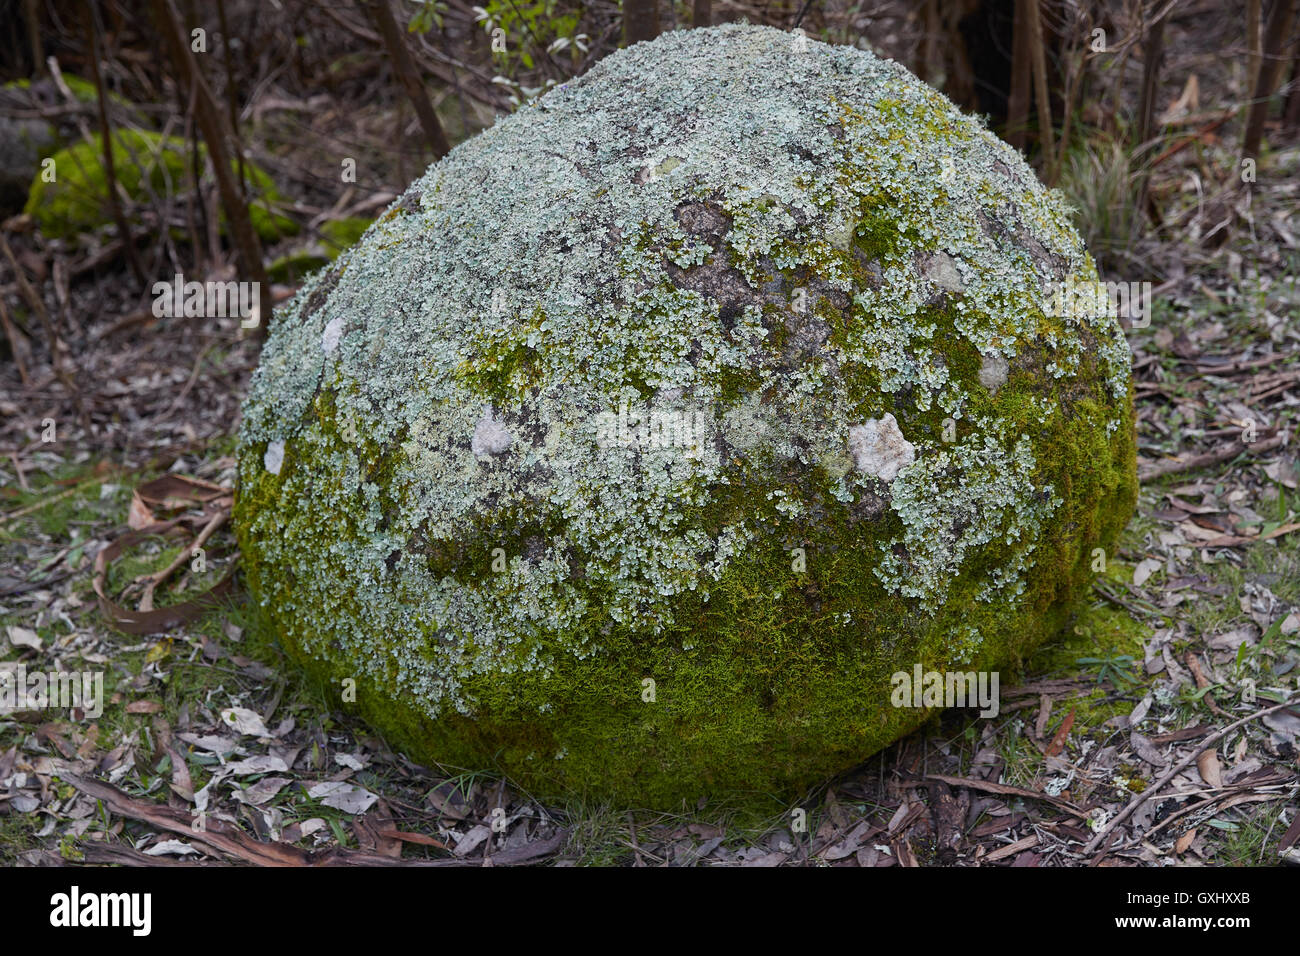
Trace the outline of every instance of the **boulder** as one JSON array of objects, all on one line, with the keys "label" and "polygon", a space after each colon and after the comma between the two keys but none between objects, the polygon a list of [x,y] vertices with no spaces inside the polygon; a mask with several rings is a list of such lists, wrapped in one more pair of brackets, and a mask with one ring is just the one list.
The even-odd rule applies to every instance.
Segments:
[{"label": "boulder", "polygon": [[[49,182],[39,173],[32,179],[24,212],[32,216],[45,236],[68,239],[113,223],[107,201],[106,174],[103,159],[103,133],[96,133],[93,142],[83,140],[53,153],[55,179]],[[118,183],[132,200],[147,203],[184,190],[191,174],[188,144],[182,139],[131,127],[117,128],[112,135],[114,168]],[[299,230],[295,222],[275,209],[282,200],[269,174],[247,160],[243,167],[253,198],[248,207],[255,232],[266,242],[274,242]],[[199,168],[205,171],[207,162],[206,149],[200,147]]]},{"label": "boulder", "polygon": [[[64,117],[60,124],[39,115],[43,109],[62,104],[63,99],[52,80],[44,79],[34,83],[28,80],[15,80],[0,86],[0,216],[8,216],[22,209],[33,177],[39,172],[41,160],[76,136],[75,120],[70,116]],[[73,95],[81,102],[89,104],[97,101],[94,87],[70,74],[65,74],[64,79]]]},{"label": "boulder", "polygon": [[661,809],[736,794],[794,796],[915,729],[935,711],[890,702],[896,673],[1005,670],[1061,631],[1132,511],[1137,487],[1129,352],[1119,322],[1104,309],[1046,309],[1046,290],[1098,278],[1059,196],[1044,188],[1015,151],[894,62],[768,28],[730,25],[670,33],[618,52],[451,151],[276,316],[243,411],[235,519],[254,607],[297,662],[415,759],[444,766],[505,772],[540,796],[580,795]]}]

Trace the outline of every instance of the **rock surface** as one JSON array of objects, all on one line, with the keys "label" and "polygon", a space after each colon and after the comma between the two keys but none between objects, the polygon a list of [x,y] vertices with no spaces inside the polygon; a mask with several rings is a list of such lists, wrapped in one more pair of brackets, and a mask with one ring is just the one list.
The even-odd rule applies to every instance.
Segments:
[{"label": "rock surface", "polygon": [[858,762],[925,721],[927,711],[890,707],[890,676],[897,671],[1003,669],[1065,626],[1099,549],[1108,550],[1131,512],[1136,492],[1129,354],[1117,320],[1105,314],[1054,317],[1042,309],[1046,284],[1097,278],[1065,209],[1010,148],[895,63],[767,28],[731,26],[671,33],[620,52],[452,151],[277,316],[244,409],[236,522],[255,603],[293,654],[391,739],[420,761],[507,772],[541,795],[581,793],[661,808],[732,790],[788,796]]}]

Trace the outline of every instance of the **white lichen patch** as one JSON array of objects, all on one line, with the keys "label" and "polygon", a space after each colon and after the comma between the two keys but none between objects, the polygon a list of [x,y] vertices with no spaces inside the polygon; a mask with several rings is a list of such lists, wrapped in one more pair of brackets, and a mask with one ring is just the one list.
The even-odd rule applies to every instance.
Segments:
[{"label": "white lichen patch", "polygon": [[1006,383],[1009,372],[1009,362],[1002,356],[997,354],[981,355],[981,367],[979,373],[979,383],[992,392],[996,392],[1000,387]]},{"label": "white lichen patch", "polygon": [[344,316],[340,315],[330,320],[326,325],[321,338],[321,349],[326,356],[331,355],[337,350],[344,326]]},{"label": "white lichen patch", "polygon": [[471,451],[475,458],[483,459],[504,454],[511,446],[513,439],[504,422],[495,417],[491,408],[486,406],[481,417],[475,426],[471,441]]},{"label": "white lichen patch", "polygon": [[283,441],[273,440],[268,443],[264,454],[263,461],[266,471],[273,475],[279,475],[284,462],[285,445]]},{"label": "white lichen patch", "polygon": [[905,439],[894,416],[887,412],[881,419],[868,421],[850,428],[848,442],[857,469],[887,482],[893,481],[900,471],[913,463],[915,459],[915,446]]},{"label": "white lichen patch", "polygon": [[[860,526],[895,513],[869,584],[932,613],[966,574],[989,601],[1017,596],[1060,498],[1022,429],[970,410],[1006,384],[1006,356],[1042,355],[1040,378],[1065,388],[1094,362],[1110,395],[1108,430],[1120,427],[1129,386],[1129,351],[1116,321],[1102,314],[1050,319],[1041,310],[1043,284],[1097,277],[1058,195],[1043,188],[1016,152],[901,67],[859,49],[793,42],[781,30],[736,24],[670,33],[618,52],[456,148],[420,178],[358,244],[309,281],[275,318],[246,402],[241,433],[241,537],[253,560],[290,580],[272,602],[288,636],[309,655],[346,659],[433,715],[474,709],[463,687],[475,675],[551,671],[562,658],[600,652],[575,636],[592,615],[654,635],[674,626],[683,595],[705,594],[769,533],[743,511],[716,526],[700,517],[755,482],[754,500],[794,526],[825,517],[780,476],[795,475]],[[618,423],[620,409],[650,407],[645,441]],[[505,551],[496,571],[468,570],[463,553]],[[973,557],[994,542],[1008,557],[993,569],[973,570]],[[293,467],[258,499],[259,481],[282,470],[286,440],[293,442]],[[986,357],[978,372],[951,359],[957,348]],[[943,417],[960,421],[960,442],[941,439]],[[1050,392],[1034,409],[1057,414]]]}]

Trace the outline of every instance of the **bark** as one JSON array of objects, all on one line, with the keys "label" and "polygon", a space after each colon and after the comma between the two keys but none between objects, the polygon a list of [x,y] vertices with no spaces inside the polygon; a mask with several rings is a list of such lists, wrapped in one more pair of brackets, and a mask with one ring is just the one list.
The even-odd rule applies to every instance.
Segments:
[{"label": "bark", "polygon": [[1033,71],[1037,106],[1039,141],[1048,183],[1053,184],[1055,180],[1055,159],[1054,136],[1047,69],[1045,43],[1038,0],[1029,0],[1026,6],[1027,11]]},{"label": "bark", "polygon": [[258,283],[260,321],[253,331],[255,338],[264,339],[272,310],[270,283],[265,270],[260,241],[253,227],[247,204],[235,181],[226,144],[234,139],[234,133],[225,129],[221,111],[197,64],[169,0],[151,0],[153,14],[175,67],[192,92],[197,122],[206,144],[238,259],[248,280]]},{"label": "bark", "polygon": [[659,35],[660,27],[658,0],[623,0],[624,28],[623,32],[624,46],[629,46],[640,41],[653,39]]},{"label": "bark", "polygon": [[1270,100],[1276,88],[1287,53],[1287,42],[1294,24],[1296,0],[1275,0],[1269,15],[1264,38],[1264,52],[1243,139],[1242,158],[1253,158],[1258,156]]},{"label": "bark", "polygon": [[1147,209],[1149,155],[1146,150],[1154,135],[1155,106],[1159,91],[1159,80],[1163,51],[1165,17],[1162,17],[1148,27],[1143,44],[1143,80],[1140,95],[1136,141],[1135,146],[1141,167],[1137,180],[1136,203],[1140,215]]},{"label": "bark", "polygon": [[443,158],[450,150],[449,142],[421,80],[419,72],[406,45],[405,37],[397,24],[387,0],[370,0],[367,8],[390,56],[395,74],[411,102],[436,158]]},{"label": "bark", "polygon": [[1030,37],[1028,4],[1031,0],[1015,0],[1015,13],[1013,39],[1012,70],[1005,131],[1008,142],[1018,149],[1024,150],[1026,144],[1029,107],[1031,70],[1029,49]]}]

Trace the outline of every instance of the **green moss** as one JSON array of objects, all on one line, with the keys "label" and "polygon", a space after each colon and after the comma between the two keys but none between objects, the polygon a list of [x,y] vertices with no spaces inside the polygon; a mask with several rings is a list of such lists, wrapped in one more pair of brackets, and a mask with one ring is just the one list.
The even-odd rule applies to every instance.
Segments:
[{"label": "green moss", "polygon": [[[97,91],[93,83],[73,74],[64,72],[62,76],[69,90],[75,99],[82,103],[97,103],[98,99]],[[11,90],[29,90],[31,86],[31,80],[27,78],[21,78],[4,84],[2,89]],[[121,104],[126,105],[126,101],[110,93],[110,97]]]},{"label": "green moss", "polygon": [[354,216],[335,220],[329,220],[321,226],[321,233],[327,244],[333,251],[331,258],[336,257],[338,253],[356,243],[373,222],[371,218]]},{"label": "green moss", "polygon": [[[39,172],[33,181],[24,211],[33,217],[45,236],[70,239],[83,232],[90,232],[112,221],[106,198],[106,178],[103,165],[103,134],[93,142],[80,142],[54,153],[55,182],[45,182]],[[116,180],[130,198],[146,203],[152,195],[160,196],[178,193],[185,187],[189,165],[187,146],[181,139],[134,128],[115,129],[112,148]],[[245,162],[244,167],[251,189],[250,215],[256,230],[263,240],[273,241],[297,231],[296,222],[274,211],[274,205],[283,201],[269,176],[255,165]]]},{"label": "green moss", "polygon": [[322,225],[320,229],[323,242],[313,242],[303,248],[279,257],[270,263],[267,268],[268,277],[272,282],[285,283],[296,283],[328,265],[343,251],[356,243],[373,221],[364,217],[348,217],[338,220],[331,220]]},{"label": "green moss", "polygon": [[[263,241],[275,242],[288,236],[296,235],[299,230],[297,223],[289,217],[277,211],[277,207],[286,202],[269,175],[259,167],[245,159],[243,167],[249,197],[249,214],[254,229]],[[239,164],[232,159],[232,171],[238,172]]]},{"label": "green moss", "polygon": [[882,194],[878,194],[864,201],[861,213],[853,235],[852,244],[869,260],[879,264],[887,263],[896,259],[900,249],[906,240],[915,239],[900,232],[898,210],[900,206],[897,198]]},{"label": "green moss", "polygon": [[[1127,431],[1112,445],[1076,447],[1072,428],[1062,419],[1035,444],[1054,476],[1071,471],[1076,484],[1060,517],[1042,536],[1043,550],[1029,575],[1030,603],[1013,613],[979,598],[980,571],[1001,566],[1008,554],[999,544],[976,556],[937,617],[917,617],[908,601],[890,593],[872,576],[877,546],[897,534],[897,522],[854,522],[834,506],[825,478],[765,480],[758,462],[733,473],[709,507],[684,513],[678,533],[693,525],[713,536],[737,520],[752,522],[763,532],[705,593],[690,592],[678,603],[674,626],[656,635],[635,627],[611,627],[596,611],[566,641],[599,649],[598,655],[565,658],[544,672],[496,673],[469,680],[465,690],[477,702],[474,718],[451,715],[434,722],[406,702],[398,684],[362,675],[361,661],[324,663],[290,650],[319,680],[341,690],[344,677],[359,681],[355,712],[388,732],[394,743],[425,762],[514,773],[538,795],[616,795],[654,807],[674,807],[703,795],[747,793],[752,799],[800,791],[926,722],[930,711],[880,708],[899,660],[921,661],[927,669],[1019,669],[1028,654],[1062,630],[1074,615],[1073,593],[1089,578],[1093,547],[1110,548],[1133,503],[1123,463],[1132,451]],[[466,535],[425,548],[437,575],[458,574],[462,581],[491,582],[495,547],[513,559],[526,551],[529,540],[564,540],[563,528],[517,514],[504,515]],[[776,489],[795,496],[830,519],[816,527],[786,518],[770,502]],[[282,572],[249,562],[252,589],[277,601]],[[970,659],[954,660],[952,636],[973,627],[982,639]],[[272,478],[266,475],[241,497],[240,514],[253,513]],[[807,571],[793,571],[792,547],[805,548]],[[646,677],[655,680],[655,702],[641,699]],[[1007,411],[1017,405],[1012,388],[998,400]],[[357,527],[330,528],[330,537],[361,533]],[[279,481],[297,481],[288,467]]]},{"label": "green moss", "polygon": [[310,247],[305,249],[279,257],[271,262],[267,267],[267,275],[270,281],[277,283],[296,283],[329,264],[331,258]]}]

